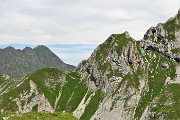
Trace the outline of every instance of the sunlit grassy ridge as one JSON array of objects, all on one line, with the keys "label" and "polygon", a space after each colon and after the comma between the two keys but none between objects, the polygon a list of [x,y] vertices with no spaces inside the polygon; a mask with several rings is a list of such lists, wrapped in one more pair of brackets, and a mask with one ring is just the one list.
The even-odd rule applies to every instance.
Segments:
[{"label": "sunlit grassy ridge", "polygon": [[7,120],[77,120],[75,117],[68,113],[57,113],[59,112],[55,113],[46,113],[32,112],[21,114],[16,114],[9,112],[3,112],[5,113],[1,114],[0,119],[7,118],[9,119]]}]

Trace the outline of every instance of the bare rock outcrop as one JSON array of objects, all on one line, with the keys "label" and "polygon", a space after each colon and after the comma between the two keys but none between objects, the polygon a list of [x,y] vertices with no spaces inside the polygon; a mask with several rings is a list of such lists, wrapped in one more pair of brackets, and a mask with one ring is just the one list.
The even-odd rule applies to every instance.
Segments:
[{"label": "bare rock outcrop", "polygon": [[150,27],[147,31],[142,40],[143,44],[142,47],[147,50],[152,50],[157,51],[161,53],[169,58],[171,58],[178,62],[180,62],[180,27],[180,10],[179,10],[176,16],[172,18],[171,18],[165,23],[160,23],[155,27]]},{"label": "bare rock outcrop", "polygon": [[16,112],[24,113],[32,111],[33,107],[37,107],[37,111],[40,112],[54,112],[54,110],[51,106],[48,100],[44,95],[44,94],[39,92],[36,85],[33,81],[30,81],[30,90],[29,94],[27,91],[24,91],[24,92],[20,94],[19,98],[14,99],[14,100],[16,103],[18,107],[18,111]]}]

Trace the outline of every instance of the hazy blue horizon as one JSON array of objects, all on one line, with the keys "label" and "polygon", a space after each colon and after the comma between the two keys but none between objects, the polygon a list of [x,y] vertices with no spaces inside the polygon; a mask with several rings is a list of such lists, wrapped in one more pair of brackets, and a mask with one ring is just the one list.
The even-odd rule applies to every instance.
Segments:
[{"label": "hazy blue horizon", "polygon": [[[44,45],[46,46],[54,53],[64,62],[68,64],[70,64],[76,66],[83,60],[89,58],[87,57],[91,57],[90,56],[94,50],[98,45],[92,44],[57,44],[59,45],[55,44],[57,45]],[[16,49],[21,49],[21,50],[25,48],[25,47],[29,47],[33,48],[38,46],[39,45],[23,44],[0,44],[0,48],[3,49],[9,46],[11,46],[15,48]]]}]

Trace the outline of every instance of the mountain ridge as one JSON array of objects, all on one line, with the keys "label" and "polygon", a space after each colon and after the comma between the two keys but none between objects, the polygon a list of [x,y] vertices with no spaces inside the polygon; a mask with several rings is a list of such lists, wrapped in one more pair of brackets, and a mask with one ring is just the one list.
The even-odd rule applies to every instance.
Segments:
[{"label": "mountain ridge", "polygon": [[63,71],[72,70],[75,68],[74,66],[64,63],[59,57],[52,52],[51,51],[50,49],[43,45],[40,45],[34,48],[27,47],[21,50],[19,49],[15,49],[15,48],[10,46],[3,49],[0,49],[0,57],[1,55],[0,62],[0,73],[2,74],[6,74],[10,76],[15,79],[20,79],[20,78],[25,76],[28,74],[30,74],[36,70],[45,67],[53,67]]}]

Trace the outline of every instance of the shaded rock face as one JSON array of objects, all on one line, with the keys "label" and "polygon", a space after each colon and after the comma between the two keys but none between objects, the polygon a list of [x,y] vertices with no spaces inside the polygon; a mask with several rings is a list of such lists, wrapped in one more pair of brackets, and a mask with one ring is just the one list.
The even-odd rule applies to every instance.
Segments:
[{"label": "shaded rock face", "polygon": [[65,63],[52,52],[51,52],[49,48],[46,47],[41,45],[42,46],[37,46],[37,47],[33,49],[29,47],[24,48],[23,50],[19,50],[12,47],[8,47],[3,49],[0,49],[0,73],[9,75],[11,77],[15,79],[19,79],[24,76],[33,72],[38,69],[46,67],[51,67],[56,68],[63,71],[66,71],[74,69],[75,67],[71,65],[69,65]]},{"label": "shaded rock face", "polygon": [[147,50],[152,50],[157,51],[161,53],[166,56],[166,57],[171,58],[178,62],[180,62],[180,12],[179,10],[177,14],[174,18],[170,18],[166,23],[159,23],[156,27],[152,27],[149,29],[147,31],[142,41],[143,43],[142,47]]}]

